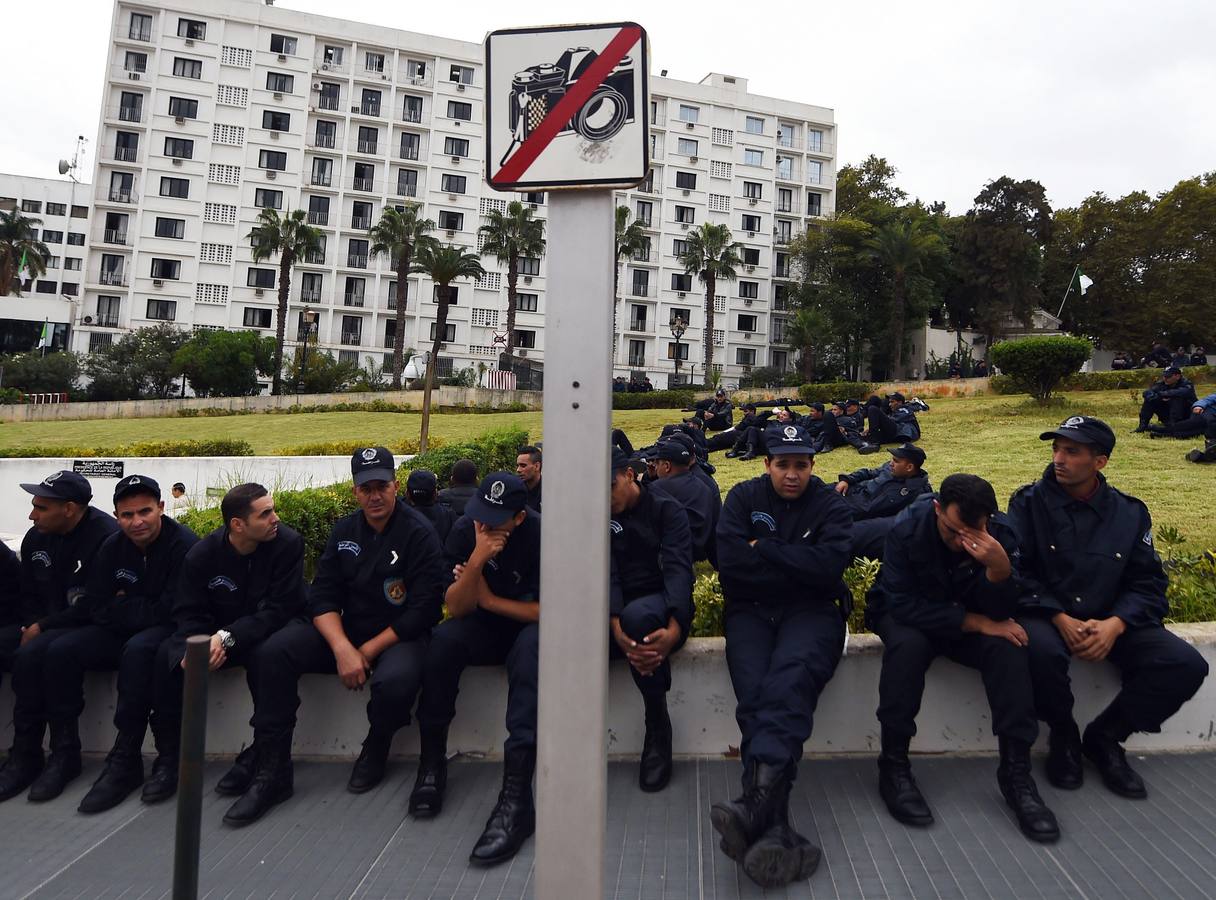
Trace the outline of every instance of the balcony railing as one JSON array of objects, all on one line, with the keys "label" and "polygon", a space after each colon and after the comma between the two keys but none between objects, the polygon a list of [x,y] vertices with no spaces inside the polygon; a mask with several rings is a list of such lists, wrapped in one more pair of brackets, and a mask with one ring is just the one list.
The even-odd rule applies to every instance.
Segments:
[{"label": "balcony railing", "polygon": [[322,95],[318,101],[318,109],[330,111],[335,111],[339,109],[340,103],[340,98]]},{"label": "balcony railing", "polygon": [[133,122],[137,123],[141,121],[142,115],[142,107],[120,106],[118,110],[118,117],[121,121],[128,122]]},{"label": "balcony railing", "polygon": [[119,320],[117,316],[103,316],[99,315],[96,319],[95,323],[98,327],[115,328],[119,327]]},{"label": "balcony railing", "polygon": [[100,284],[112,286],[121,286],[125,285],[125,279],[122,270],[101,270],[99,280]]},{"label": "balcony railing", "polygon": [[127,162],[131,162],[136,161],[138,152],[137,148],[125,147],[116,147],[114,157],[116,161]]},{"label": "balcony railing", "polygon": [[306,303],[309,302],[319,302],[321,298],[321,290],[308,290],[306,289],[301,291],[301,301]]},{"label": "balcony railing", "polygon": [[632,253],[630,258],[634,261],[655,263],[658,259],[658,253],[654,250],[640,250]]},{"label": "balcony railing", "polygon": [[350,346],[360,346],[361,342],[361,332],[349,332],[343,331],[341,335],[341,343]]},{"label": "balcony railing", "polygon": [[630,355],[627,364],[630,368],[641,369],[646,367],[645,356],[636,356]]},{"label": "balcony railing", "polygon": [[105,229],[103,239],[105,243],[124,245],[127,243],[127,234],[125,230],[109,229]]},{"label": "balcony railing", "polygon": [[311,178],[311,184],[314,186],[330,187],[332,184],[332,175],[313,172]]},{"label": "balcony railing", "polygon": [[415,197],[417,194],[417,186],[416,182],[410,182],[398,181],[397,186],[396,195],[406,197]]},{"label": "balcony railing", "polygon": [[378,142],[374,140],[357,140],[357,152],[361,153],[375,155],[378,151]]},{"label": "balcony railing", "polygon": [[357,268],[367,268],[368,256],[365,254],[348,254],[347,261],[347,266]]},{"label": "balcony railing", "polygon": [[334,135],[330,134],[317,134],[314,139],[314,147],[332,149],[336,147],[336,139]]},{"label": "balcony railing", "polygon": [[629,330],[633,332],[649,332],[648,321],[645,319],[631,319],[629,325]]},{"label": "balcony railing", "polygon": [[635,283],[630,285],[629,292],[630,296],[645,297],[652,297],[656,296],[656,290],[655,285],[649,284],[641,284]]},{"label": "balcony railing", "polygon": [[133,191],[130,189],[110,189],[108,196],[109,202],[114,202],[129,203],[133,202]]},{"label": "balcony railing", "polygon": [[369,217],[352,217],[351,222],[351,229],[367,230],[371,228],[372,224],[372,219]]},{"label": "balcony railing", "polygon": [[366,178],[354,177],[352,185],[354,190],[357,190],[370,192],[374,190],[374,180],[370,178]]},{"label": "balcony railing", "polygon": [[398,157],[405,160],[419,160],[419,144],[413,144],[409,145],[405,144],[400,144]]},{"label": "balcony railing", "polygon": [[364,116],[375,117],[379,117],[381,113],[381,107],[379,103],[362,103],[356,112]]},{"label": "balcony railing", "polygon": [[349,307],[364,307],[365,295],[360,292],[348,292],[344,294],[343,305]]},{"label": "balcony railing", "polygon": [[406,109],[403,112],[402,122],[417,124],[422,122],[422,114],[420,110]]},{"label": "balcony railing", "polygon": [[329,212],[313,211],[309,211],[307,214],[307,220],[308,224],[319,225],[323,226],[328,224],[329,216]]},{"label": "balcony railing", "polygon": [[304,262],[307,264],[322,265],[325,263],[325,251],[320,251],[318,252],[310,252],[305,254]]}]

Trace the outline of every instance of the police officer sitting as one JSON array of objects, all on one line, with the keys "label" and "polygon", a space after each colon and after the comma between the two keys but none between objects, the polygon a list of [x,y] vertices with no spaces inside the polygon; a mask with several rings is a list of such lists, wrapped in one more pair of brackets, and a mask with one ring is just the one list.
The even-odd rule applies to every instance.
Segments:
[{"label": "police officer sitting", "polygon": [[892,816],[905,824],[924,826],[934,819],[913,777],[908,752],[922,698],[926,672],[937,655],[981,671],[1001,754],[997,782],[1023,833],[1035,841],[1055,841],[1060,834],[1056,819],[1040,798],[1031,773],[1030,750],[1038,731],[1024,629],[1014,619],[1019,593],[1017,574],[1018,544],[1016,534],[999,510],[991,484],[975,475],[953,474],[944,480],[938,497],[921,497],[899,516],[887,539],[880,574],[867,596],[866,625],[883,639],[884,653],[880,679],[878,717],[881,724],[880,793]]},{"label": "police officer sitting", "polygon": [[670,780],[672,769],[672,728],[665,697],[671,686],[670,656],[684,644],[692,624],[692,545],[687,516],[677,501],[636,481],[628,457],[615,447],[612,454],[610,542],[611,564],[610,595],[610,655],[628,660],[632,677],[644,700],[646,729],[639,771],[639,785],[644,792],[661,791]]},{"label": "police officer sitting", "polygon": [[727,397],[726,391],[722,388],[717,388],[713,398],[699,401],[694,405],[695,416],[707,431],[721,431],[731,427],[733,415],[733,405]]},{"label": "police officer sitting", "polygon": [[710,560],[713,565],[716,560],[715,545],[715,533],[721,509],[721,498],[715,482],[713,487],[695,472],[695,455],[686,437],[677,433],[659,441],[655,449],[655,469],[658,480],[653,484],[654,491],[676,501],[686,514],[690,526],[694,561]]},{"label": "police officer sitting", "polygon": [[883,443],[909,443],[919,440],[921,433],[915,413],[905,403],[905,399],[903,393],[895,392],[888,397],[887,403],[889,412],[883,410],[880,405],[866,407],[866,428],[862,435],[866,440],[866,446],[858,448],[861,453],[874,453]]},{"label": "police officer sitting", "polygon": [[20,644],[21,628],[21,565],[17,554],[5,543],[0,540],[0,674],[11,670],[13,656]]},{"label": "police officer sitting", "polygon": [[516,462],[516,474],[523,482],[528,493],[528,506],[537,512],[541,512],[542,498],[542,453],[539,447],[533,446],[526,446],[519,449]]},{"label": "police officer sitting", "polygon": [[1216,393],[1194,400],[1188,416],[1169,425],[1149,425],[1149,438],[1176,438],[1183,439],[1196,437],[1204,434],[1212,421],[1216,419]]},{"label": "police officer sitting", "polygon": [[0,801],[9,799],[30,787],[30,799],[36,802],[56,796],[62,788],[55,789],[79,772],[80,743],[76,730],[58,722],[51,732],[51,757],[44,770],[43,745],[48,713],[41,688],[47,650],[79,621],[73,607],[84,592],[99,546],[119,528],[113,518],[89,504],[93,493],[89,481],[75,472],[64,470],[50,474],[40,482],[20,485],[32,498],[29,519],[34,523],[23,539],[20,556],[20,630],[8,629],[4,634],[12,661],[12,685],[14,693],[12,749],[0,771]]},{"label": "police officer sitting", "polygon": [[893,458],[879,468],[861,469],[849,474],[841,473],[835,486],[836,492],[844,496],[854,520],[852,556],[874,559],[882,559],[883,544],[897,514],[920,496],[932,490],[928,476],[923,470],[926,455],[923,450],[912,444],[904,444],[888,451]]},{"label": "police officer sitting", "polygon": [[1205,446],[1203,450],[1197,449],[1188,452],[1185,458],[1189,461],[1199,463],[1207,463],[1216,462],[1216,392],[1198,400],[1192,411],[1192,419],[1197,415],[1201,417],[1203,424],[1203,434],[1205,438]]},{"label": "police officer sitting", "polygon": [[407,479],[406,496],[410,505],[430,523],[438,535],[441,547],[446,540],[448,533],[458,517],[451,509],[437,502],[437,478],[434,472],[423,469],[418,469],[410,472]]},{"label": "police officer sitting", "polygon": [[715,804],[710,817],[726,854],[742,864],[749,876],[766,888],[808,877],[817,865],[821,852],[791,828],[788,819],[788,798],[805,742],[811,735],[814,709],[841,656],[849,594],[841,576],[850,563],[851,516],[843,498],[813,475],[814,452],[804,428],[788,425],[767,430],[765,473],[733,487],[726,498],[718,530],[727,660],[737,701],[736,716],[742,735],[743,793],[735,802]]},{"label": "police officer sitting", "polygon": [[[246,669],[246,680],[255,705],[251,725],[258,727],[260,708],[256,652],[265,640],[302,611],[305,597],[303,575],[304,542],[299,534],[278,519],[273,499],[263,485],[249,482],[232,488],[222,497],[220,509],[224,524],[201,539],[186,553],[173,612],[176,631],[158,650],[155,674],[155,707],[166,737],[180,733],[185,647],[188,636],[210,636],[209,671],[239,666]],[[256,742],[242,751],[214,789],[223,796],[252,795],[242,809],[262,807],[268,794],[277,803],[293,792],[289,764],[285,778],[267,777],[279,774],[286,750],[277,746],[260,747]],[[176,746],[160,750],[146,789],[168,797],[177,789],[178,757]],[[234,805],[225,817],[227,824],[239,825],[251,820]]]},{"label": "police officer sitting", "polygon": [[1149,426],[1154,416],[1158,417],[1164,426],[1169,426],[1187,418],[1190,410],[1196,400],[1196,393],[1193,383],[1184,377],[1180,368],[1169,366],[1162,371],[1162,379],[1143,392],[1144,399],[1139,414],[1139,423],[1133,434],[1149,431]]},{"label": "police officer sitting", "polygon": [[707,452],[727,450],[727,457],[733,457],[745,449],[749,429],[757,426],[762,427],[765,421],[774,414],[770,409],[757,413],[757,405],[750,401],[739,406],[743,415],[737,423],[707,438]]},{"label": "police officer sitting", "polygon": [[740,423],[740,435],[733,448],[726,456],[743,460],[750,460],[764,453],[763,442],[763,434],[770,421],[781,425],[797,423],[798,418],[788,406],[778,406],[759,415],[744,418]]},{"label": "police officer sitting", "polygon": [[[1082,785],[1082,754],[1096,766],[1109,790],[1126,797],[1146,797],[1145,784],[1127,763],[1122,745],[1134,731],[1154,732],[1198,690],[1209,668],[1198,651],[1163,627],[1162,620],[1168,612],[1166,575],[1153,545],[1151,516],[1144,503],[1109,486],[1102,472],[1116,443],[1114,433],[1104,421],[1086,416],[1073,416],[1040,438],[1052,441],[1052,461],[1039,481],[1015,491],[1008,512],[1021,541],[1025,584],[1019,620],[1027,632],[1038,716],[1051,727],[1047,775],[1054,786],[1070,790]],[[1073,718],[1073,699],[1068,672],[1072,657],[1093,661],[1108,659],[1123,673],[1123,689],[1081,735]]]},{"label": "police officer sitting", "polygon": [[860,433],[864,423],[861,413],[861,405],[857,399],[848,399],[842,404],[833,404],[832,410],[825,413],[823,417],[823,428],[815,447],[816,453],[830,452],[834,448],[850,445],[862,452],[877,452],[877,445],[872,450]]},{"label": "police officer sitting", "polygon": [[438,496],[439,503],[450,508],[457,518],[463,514],[465,505],[468,499],[476,493],[477,485],[477,466],[472,460],[460,459],[453,465],[450,478],[450,486],[439,491]]},{"label": "police officer sitting", "polygon": [[1189,364],[1193,366],[1204,366],[1208,365],[1208,360],[1204,346],[1197,346],[1190,355]]},{"label": "police officer sitting", "polygon": [[509,736],[504,746],[503,783],[498,800],[469,858],[476,865],[492,865],[512,858],[536,826],[531,784],[535,767],[539,632],[540,518],[528,505],[527,490],[520,478],[504,471],[487,474],[451,532],[444,552],[456,578],[444,595],[450,618],[435,628],[425,662],[422,694],[418,707],[421,747],[418,773],[409,803],[410,814],[425,819],[440,813],[446,784],[447,731],[454,715],[461,673],[468,665],[506,665],[509,688],[506,721]]},{"label": "police officer sitting", "polygon": [[[354,496],[360,509],[334,523],[308,594],[309,622],[291,622],[264,642],[257,652],[259,709],[254,724],[256,746],[274,750],[261,756],[278,760],[279,772],[267,772],[267,777],[290,780],[290,749],[299,703],[298,680],[305,673],[336,674],[345,688],[354,691],[369,687],[367,714],[370,728],[348,782],[348,791],[361,794],[381,783],[393,737],[408,721],[419,689],[429,630],[439,621],[446,574],[437,533],[426,517],[400,500],[393,456],[385,447],[357,449],[351,460]],[[243,823],[259,818],[274,803],[274,795],[250,789],[228,815]]]}]

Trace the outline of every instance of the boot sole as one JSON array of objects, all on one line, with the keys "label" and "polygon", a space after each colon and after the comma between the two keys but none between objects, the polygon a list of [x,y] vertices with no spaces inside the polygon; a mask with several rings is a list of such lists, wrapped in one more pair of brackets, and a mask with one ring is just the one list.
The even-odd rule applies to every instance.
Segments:
[{"label": "boot sole", "polygon": [[1072,791],[1080,789],[1084,783],[1083,775],[1078,775],[1073,779],[1063,779],[1053,776],[1049,771],[1046,775],[1048,783],[1055,788],[1061,790]]},{"label": "boot sole", "polygon": [[821,851],[809,844],[804,847],[787,849],[779,847],[763,847],[757,846],[748,851],[743,866],[746,873],[756,884],[764,888],[774,888],[809,879],[817,868],[821,857]]},{"label": "boot sole", "polygon": [[293,796],[294,792],[294,788],[288,788],[283,792],[276,796],[272,802],[262,811],[260,815],[254,818],[244,819],[237,819],[231,818],[226,814],[223,818],[223,823],[231,827],[238,828],[249,825],[261,820],[275,807]]},{"label": "boot sole", "polygon": [[104,804],[86,806],[85,802],[88,798],[87,794],[78,807],[77,811],[82,814],[91,815],[107,811],[120,805],[142,786],[142,782],[132,786],[111,801]]},{"label": "boot sole", "polygon": [[469,857],[469,863],[474,866],[485,868],[495,866],[514,858],[527,840],[534,835],[535,828],[534,823],[515,845],[492,857],[477,857],[471,853]]},{"label": "boot sole", "polygon": [[360,784],[348,783],[346,788],[349,793],[356,794],[363,794],[379,786],[383,780],[383,775],[372,782]]},{"label": "boot sole", "polygon": [[154,805],[165,802],[176,795],[177,791],[175,787],[174,790],[160,794],[152,795],[145,793],[141,793],[140,800],[143,804]]},{"label": "boot sole", "polygon": [[749,846],[746,834],[732,811],[715,805],[711,810],[711,824],[721,837],[720,847],[729,858],[738,861],[742,860],[746,854]]},{"label": "boot sole", "polygon": [[927,827],[933,824],[935,820],[932,814],[925,816],[917,816],[898,813],[888,805],[888,811],[895,820],[905,825],[915,827]]},{"label": "boot sole", "polygon": [[217,795],[227,797],[238,797],[242,796],[247,792],[249,787],[252,783],[252,776],[244,786],[239,788],[235,787],[223,786],[217,784],[214,791]]}]

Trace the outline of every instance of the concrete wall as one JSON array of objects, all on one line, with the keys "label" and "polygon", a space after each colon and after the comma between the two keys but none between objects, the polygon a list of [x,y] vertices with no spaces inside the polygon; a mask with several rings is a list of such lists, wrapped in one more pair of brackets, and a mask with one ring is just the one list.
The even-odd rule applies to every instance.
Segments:
[{"label": "concrete wall", "polygon": [[[355,392],[301,395],[262,395],[246,397],[187,398],[36,405],[0,405],[0,421],[9,422],[128,418],[173,417],[182,409],[217,409],[258,412],[301,405],[310,406],[328,406],[353,403],[369,403],[378,400],[396,404],[407,404],[420,412],[424,393],[420,390],[403,391]],[[523,404],[529,409],[540,409],[543,395],[539,392],[523,391],[508,391],[440,386],[433,393],[433,405],[444,407],[488,406],[496,408],[513,404]]]},{"label": "concrete wall", "polygon": [[[740,742],[734,715],[735,700],[726,667],[723,638],[691,639],[673,659],[674,681],[669,703],[674,724],[675,752],[680,755],[716,756],[730,753]],[[875,717],[882,644],[872,634],[851,637],[846,654],[819,703],[814,734],[806,747],[809,753],[876,753],[879,730]],[[989,712],[978,673],[940,658],[930,671],[914,751],[930,753],[995,750]],[[302,706],[294,745],[300,756],[355,758],[367,728],[364,708],[368,695],[344,690],[335,676],[309,675],[301,681]],[[501,753],[506,690],[504,669],[496,667],[466,669],[450,738],[450,750],[493,757]],[[233,754],[250,738],[251,705],[241,671],[213,675],[209,691],[208,753]],[[1129,745],[1135,749],[1209,749],[1216,736],[1216,679],[1209,678],[1196,696],[1155,735],[1136,735]],[[642,703],[623,662],[611,666],[608,752],[615,756],[637,756],[643,739]],[[113,741],[114,676],[103,672],[89,677],[87,709],[80,725],[85,749],[103,753]],[[1075,662],[1072,669],[1078,720],[1084,727],[1118,690],[1118,674],[1112,665]],[[1198,646],[1210,663],[1216,662],[1216,624],[1177,626],[1174,631]],[[0,695],[1,743],[6,747],[11,735],[11,692],[6,681]],[[411,726],[399,733],[394,749],[397,754],[417,753],[417,729]]]}]

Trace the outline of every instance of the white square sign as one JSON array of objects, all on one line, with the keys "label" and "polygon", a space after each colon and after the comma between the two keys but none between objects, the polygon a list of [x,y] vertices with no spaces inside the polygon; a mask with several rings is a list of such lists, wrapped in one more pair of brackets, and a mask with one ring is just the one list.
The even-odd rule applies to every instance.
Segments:
[{"label": "white square sign", "polygon": [[587,188],[626,188],[642,182],[649,169],[649,136],[648,42],[645,31],[634,22],[501,30],[490,33],[485,40],[487,83],[486,120],[486,179],[490,186],[500,191]]}]

